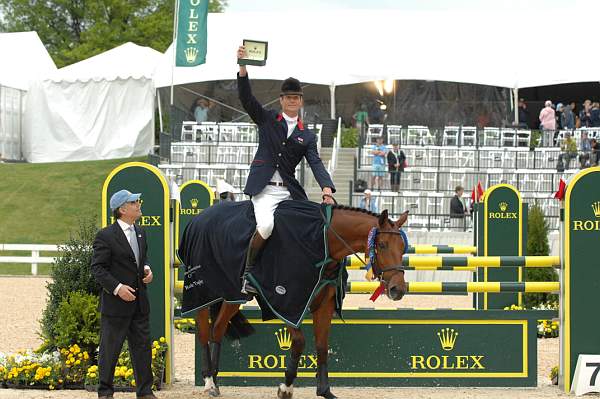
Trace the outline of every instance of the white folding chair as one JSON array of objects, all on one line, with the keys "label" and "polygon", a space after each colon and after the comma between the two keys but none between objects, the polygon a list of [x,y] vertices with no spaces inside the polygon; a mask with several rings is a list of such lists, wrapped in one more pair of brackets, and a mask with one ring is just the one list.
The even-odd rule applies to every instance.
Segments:
[{"label": "white folding chair", "polygon": [[217,140],[218,134],[218,125],[214,122],[203,122],[203,123],[195,125],[194,128],[196,135],[196,140],[205,143],[211,143]]},{"label": "white folding chair", "polygon": [[483,136],[483,146],[500,146],[500,129],[496,127],[484,127]]},{"label": "white folding chair", "polygon": [[370,144],[375,143],[377,137],[381,137],[383,134],[383,125],[381,124],[370,124],[367,131],[366,144]]},{"label": "white folding chair", "polygon": [[442,140],[442,146],[457,146],[459,142],[459,134],[460,128],[457,126],[445,126],[443,131]]},{"label": "white folding chair", "polygon": [[514,147],[516,143],[516,129],[510,128],[502,128],[501,131],[501,146],[505,147],[507,146]]},{"label": "white folding chair", "polygon": [[477,128],[472,126],[463,126],[461,130],[460,140],[461,144],[461,146],[475,146],[477,141]]},{"label": "white folding chair", "polygon": [[401,144],[402,129],[402,125],[388,125],[387,128],[387,143],[390,144]]},{"label": "white folding chair", "polygon": [[184,122],[186,121],[182,122],[182,127],[180,140],[183,142],[195,142],[196,140],[196,133],[194,127],[196,124],[196,122]]},{"label": "white folding chair", "polygon": [[516,133],[517,147],[525,147],[529,148],[530,146],[531,135],[531,131],[529,130],[518,129]]}]

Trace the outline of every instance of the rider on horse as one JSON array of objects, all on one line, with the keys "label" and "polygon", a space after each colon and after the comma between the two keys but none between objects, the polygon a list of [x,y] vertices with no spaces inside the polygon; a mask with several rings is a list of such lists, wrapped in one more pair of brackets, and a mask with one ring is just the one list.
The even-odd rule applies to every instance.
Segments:
[{"label": "rider on horse", "polygon": [[[257,256],[272,232],[274,225],[274,212],[280,202],[290,199],[299,200],[308,200],[307,195],[295,176],[295,170],[303,156],[307,160],[317,181],[322,189],[324,203],[334,204],[332,193],[336,191],[334,185],[318,154],[316,135],[305,127],[299,117],[299,111],[303,104],[303,95],[299,80],[290,77],[283,82],[280,95],[281,113],[265,110],[251,92],[246,66],[240,64],[237,78],[239,98],[245,110],[258,127],[259,139],[258,148],[251,165],[244,193],[251,196],[257,225],[249,243],[241,292],[245,294],[257,294],[256,290],[249,282],[246,277],[256,262]],[[238,59],[246,57],[246,49],[241,45],[237,52]]]}]

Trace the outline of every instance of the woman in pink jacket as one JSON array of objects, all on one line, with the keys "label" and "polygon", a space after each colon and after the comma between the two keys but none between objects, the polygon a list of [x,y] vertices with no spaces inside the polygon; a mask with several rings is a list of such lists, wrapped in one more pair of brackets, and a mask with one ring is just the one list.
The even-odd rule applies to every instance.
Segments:
[{"label": "woman in pink jacket", "polygon": [[545,107],[541,111],[539,117],[541,128],[543,131],[544,146],[552,146],[554,143],[554,132],[556,128],[556,123],[555,112],[552,107],[552,103],[549,99],[545,103]]}]

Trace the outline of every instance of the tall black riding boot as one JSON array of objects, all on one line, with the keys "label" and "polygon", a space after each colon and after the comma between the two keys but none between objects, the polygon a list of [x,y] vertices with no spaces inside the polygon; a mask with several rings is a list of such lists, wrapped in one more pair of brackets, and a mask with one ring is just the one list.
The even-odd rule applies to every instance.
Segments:
[{"label": "tall black riding boot", "polygon": [[256,260],[261,250],[266,242],[262,237],[258,231],[255,231],[251,238],[247,254],[245,269],[242,278],[243,279],[241,292],[244,294],[257,294],[257,291],[255,287],[253,287],[247,277],[256,263]]}]

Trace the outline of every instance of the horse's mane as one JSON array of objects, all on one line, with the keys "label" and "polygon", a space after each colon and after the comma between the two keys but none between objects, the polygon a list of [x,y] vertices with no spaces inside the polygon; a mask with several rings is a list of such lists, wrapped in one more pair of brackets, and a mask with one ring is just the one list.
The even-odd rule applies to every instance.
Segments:
[{"label": "horse's mane", "polygon": [[372,212],[362,208],[354,207],[338,204],[332,206],[333,209],[345,210],[357,212],[362,213],[379,218],[381,215],[377,213]]}]

